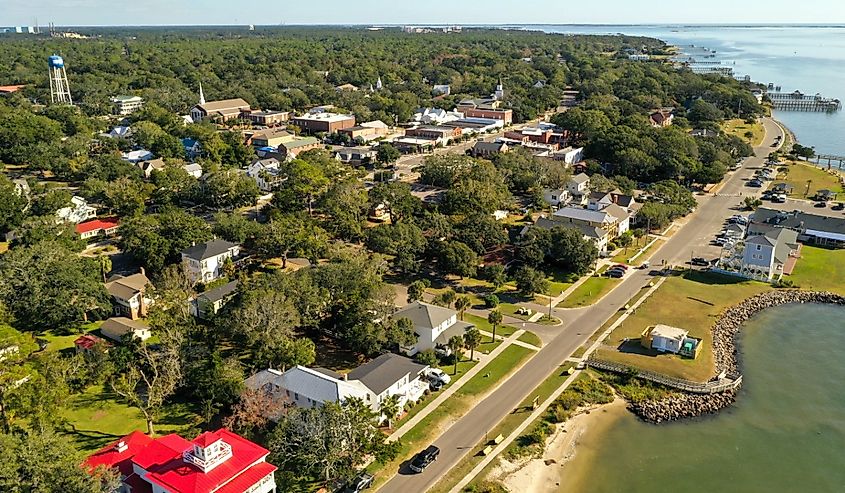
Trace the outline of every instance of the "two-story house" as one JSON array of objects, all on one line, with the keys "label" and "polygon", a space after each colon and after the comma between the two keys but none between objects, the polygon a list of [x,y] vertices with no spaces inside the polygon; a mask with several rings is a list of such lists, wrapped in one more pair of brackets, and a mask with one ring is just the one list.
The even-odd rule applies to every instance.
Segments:
[{"label": "two-story house", "polygon": [[194,283],[200,282],[207,283],[224,276],[224,266],[226,262],[234,260],[240,253],[240,245],[220,239],[215,239],[210,241],[190,247],[181,252],[182,262],[188,279]]},{"label": "two-story house", "polygon": [[445,347],[452,336],[457,335],[463,335],[467,329],[473,326],[473,324],[457,320],[457,312],[451,309],[418,301],[397,310],[392,316],[393,320],[406,319],[411,320],[417,339],[416,343],[409,347],[401,347],[401,351],[410,356],[420,352],[440,346]]},{"label": "two-story house", "polygon": [[89,205],[83,197],[72,196],[70,206],[64,207],[57,210],[56,215],[57,222],[61,222],[78,224],[80,223],[96,217],[96,208]]},{"label": "two-story house", "polygon": [[630,214],[624,209],[614,204],[610,204],[603,209],[598,211],[577,207],[563,207],[554,212],[550,218],[553,221],[563,224],[575,224],[605,229],[610,234],[611,240],[623,234],[629,230],[630,226]]},{"label": "two-story house", "polygon": [[559,207],[565,205],[569,202],[570,198],[569,191],[565,188],[558,188],[554,189],[550,188],[543,189],[543,197],[544,201],[554,207]]},{"label": "two-story house", "polygon": [[574,176],[566,183],[566,189],[574,204],[581,205],[585,205],[589,191],[590,180],[589,176],[584,173],[580,173]]},{"label": "two-story house", "polygon": [[748,278],[769,282],[779,280],[783,275],[791,272],[790,261],[793,265],[800,249],[797,232],[787,228],[779,228],[770,231],[765,234],[752,236],[746,240],[742,258],[742,263],[739,274]]},{"label": "two-story house", "polygon": [[322,368],[309,368],[302,366],[296,366],[284,372],[272,369],[264,370],[246,379],[245,384],[248,388],[264,392],[278,402],[307,408],[322,405],[328,402],[342,402],[351,398],[359,398],[375,411],[379,410],[382,402],[390,396],[396,396],[401,409],[408,401],[418,400],[429,386],[424,377],[428,366],[417,363],[406,357],[391,353],[385,353],[345,374],[341,374]]},{"label": "two-story house", "polygon": [[208,319],[219,312],[230,300],[236,296],[237,292],[238,281],[234,280],[226,284],[204,292],[196,296],[190,304],[190,311],[192,315],[201,319]]},{"label": "two-story house", "polygon": [[121,485],[117,491],[124,493],[271,493],[277,492],[274,474],[277,468],[266,461],[268,450],[226,429],[204,432],[190,442],[175,434],[152,438],[138,431],[121,438],[97,451],[86,459],[84,467],[93,474],[98,466],[115,469],[120,473]]},{"label": "two-story house", "polygon": [[125,317],[134,320],[146,317],[148,312],[149,307],[153,304],[153,300],[149,295],[151,285],[150,280],[146,277],[143,268],[140,272],[129,276],[115,275],[109,278],[105,284],[106,290],[112,297],[114,309],[114,315],[120,317]]},{"label": "two-story house", "polygon": [[255,160],[247,169],[246,174],[255,181],[259,189],[263,192],[271,192],[279,187],[284,182],[285,178],[282,172],[280,161],[272,156],[268,158]]}]

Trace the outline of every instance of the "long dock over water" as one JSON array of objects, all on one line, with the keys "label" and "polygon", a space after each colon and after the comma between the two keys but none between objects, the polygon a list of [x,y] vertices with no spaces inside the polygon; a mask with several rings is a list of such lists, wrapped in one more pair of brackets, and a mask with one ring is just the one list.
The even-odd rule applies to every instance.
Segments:
[{"label": "long dock over water", "polygon": [[793,111],[832,112],[838,111],[842,109],[842,104],[839,99],[823,97],[819,94],[813,95],[808,95],[799,91],[795,91],[790,93],[778,92],[767,92],[766,95],[771,101],[775,110]]}]

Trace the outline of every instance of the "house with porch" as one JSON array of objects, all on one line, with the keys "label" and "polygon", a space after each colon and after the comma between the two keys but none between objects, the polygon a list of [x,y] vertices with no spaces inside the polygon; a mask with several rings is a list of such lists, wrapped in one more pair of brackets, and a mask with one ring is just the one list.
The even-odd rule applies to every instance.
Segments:
[{"label": "house with porch", "polygon": [[310,368],[298,365],[283,372],[275,369],[264,370],[246,379],[245,384],[247,388],[264,392],[276,401],[295,406],[308,408],[322,405],[328,402],[342,402],[350,398],[360,399],[374,410],[378,411],[382,402],[390,396],[397,396],[401,409],[407,402],[418,400],[428,388],[428,383],[425,379],[425,372],[430,367],[415,362],[409,358],[391,353],[385,353],[345,374],[341,374],[322,368]]},{"label": "house with porch", "polygon": [[230,431],[221,428],[215,431],[204,432],[191,441],[174,434],[152,438],[138,431],[118,439],[89,456],[82,466],[93,474],[99,466],[119,471],[121,484],[117,491],[121,493],[276,493],[275,472],[277,468],[266,461],[268,450]]},{"label": "house with porch", "polygon": [[103,336],[116,342],[121,342],[125,336],[130,335],[134,338],[144,341],[148,339],[152,336],[149,326],[145,323],[139,320],[134,320],[124,317],[112,317],[103,322],[100,327],[100,331]]},{"label": "house with porch", "polygon": [[456,311],[452,309],[417,301],[396,311],[392,316],[395,321],[403,318],[408,319],[412,322],[417,341],[412,346],[399,348],[408,356],[412,356],[419,352],[440,346],[445,347],[452,336],[457,335],[463,335],[468,328],[473,327],[473,324],[458,320]]},{"label": "house with porch", "polygon": [[574,204],[583,205],[587,202],[587,198],[589,193],[589,188],[590,180],[589,176],[584,173],[579,173],[579,174],[572,176],[566,185],[566,189]]},{"label": "house with porch", "polygon": [[227,261],[233,261],[240,253],[240,245],[220,239],[214,239],[201,244],[196,244],[186,249],[181,252],[182,263],[188,278],[192,283],[202,282],[207,283],[224,276],[224,266]]},{"label": "house with porch", "polygon": [[761,235],[775,229],[790,229],[798,233],[798,241],[811,245],[835,248],[845,248],[845,218],[804,212],[799,210],[789,211],[783,211],[760,207],[749,217],[748,236]]},{"label": "house with porch", "polygon": [[196,296],[191,302],[189,308],[192,315],[198,318],[206,320],[217,314],[229,301],[237,295],[238,280],[236,280],[204,292]]},{"label": "house with porch", "polygon": [[105,284],[105,288],[112,298],[115,316],[124,317],[134,320],[146,317],[150,306],[153,304],[153,299],[149,296],[152,285],[142,268],[140,272],[129,276],[115,275],[111,276]]}]

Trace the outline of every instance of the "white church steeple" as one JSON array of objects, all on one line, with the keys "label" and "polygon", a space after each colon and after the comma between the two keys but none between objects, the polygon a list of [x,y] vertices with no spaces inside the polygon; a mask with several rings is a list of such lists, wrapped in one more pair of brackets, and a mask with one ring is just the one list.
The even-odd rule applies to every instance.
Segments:
[{"label": "white church steeple", "polygon": [[499,78],[499,81],[494,94],[494,98],[499,101],[502,101],[504,98],[504,89],[503,84],[501,78]]},{"label": "white church steeple", "polygon": [[201,81],[199,84],[199,104],[201,105],[206,104],[206,102],[203,91]]}]

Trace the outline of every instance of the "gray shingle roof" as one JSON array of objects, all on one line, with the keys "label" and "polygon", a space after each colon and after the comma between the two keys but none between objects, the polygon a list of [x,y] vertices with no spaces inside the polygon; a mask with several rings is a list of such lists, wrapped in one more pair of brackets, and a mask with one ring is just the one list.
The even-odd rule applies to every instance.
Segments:
[{"label": "gray shingle roof", "polygon": [[406,306],[394,313],[393,319],[407,318],[412,322],[415,328],[431,329],[440,325],[451,317],[455,316],[457,312],[448,308],[417,301]]},{"label": "gray shingle roof", "polygon": [[546,229],[552,229],[555,227],[569,228],[578,230],[585,236],[592,239],[599,239],[607,236],[608,232],[601,228],[574,223],[563,223],[545,218],[540,217],[537,221],[534,226]]},{"label": "gray shingle roof", "polygon": [[224,253],[234,247],[239,245],[220,239],[215,239],[210,241],[190,247],[182,251],[182,255],[186,256],[192,259],[199,261],[213,257]]},{"label": "gray shingle roof", "polygon": [[198,297],[211,302],[221,300],[234,293],[237,290],[238,282],[239,281],[235,280],[228,283],[200,294]]},{"label": "gray shingle roof", "polygon": [[379,395],[405,376],[410,374],[413,378],[425,369],[427,366],[416,363],[408,358],[391,353],[386,353],[351,371],[348,375],[348,380],[358,380],[371,390],[374,394]]},{"label": "gray shingle roof", "polygon": [[599,223],[609,222],[608,221],[610,214],[604,211],[593,211],[586,209],[574,207],[563,207],[554,212],[553,216],[558,218],[571,219],[581,221]]}]

